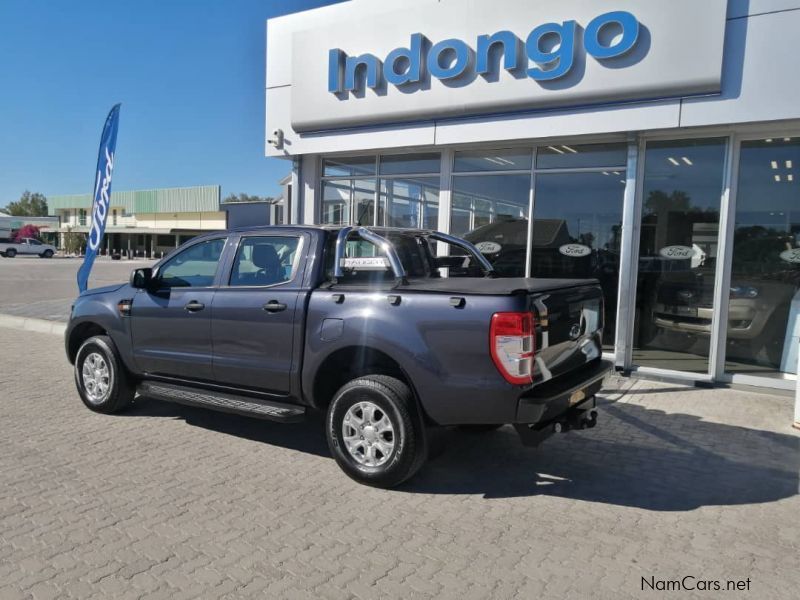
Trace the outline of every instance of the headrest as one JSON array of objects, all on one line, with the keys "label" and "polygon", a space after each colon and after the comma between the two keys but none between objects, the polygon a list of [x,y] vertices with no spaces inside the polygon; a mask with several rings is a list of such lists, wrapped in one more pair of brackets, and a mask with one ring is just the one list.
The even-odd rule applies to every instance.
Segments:
[{"label": "headrest", "polygon": [[262,244],[253,246],[252,257],[252,262],[261,269],[268,270],[273,270],[278,268],[280,264],[280,260],[278,256],[277,252],[272,244]]}]

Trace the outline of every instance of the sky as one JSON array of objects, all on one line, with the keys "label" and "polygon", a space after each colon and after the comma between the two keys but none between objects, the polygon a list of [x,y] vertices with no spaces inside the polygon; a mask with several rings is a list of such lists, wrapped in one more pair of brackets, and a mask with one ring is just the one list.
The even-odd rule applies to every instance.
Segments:
[{"label": "sky", "polygon": [[92,193],[99,140],[105,117],[114,103],[122,103],[112,191],[220,184],[223,196],[233,193],[274,196],[279,193],[278,180],[291,170],[286,160],[264,158],[266,18],[335,3],[331,0],[0,0],[0,207],[18,198],[25,189],[50,195]]}]

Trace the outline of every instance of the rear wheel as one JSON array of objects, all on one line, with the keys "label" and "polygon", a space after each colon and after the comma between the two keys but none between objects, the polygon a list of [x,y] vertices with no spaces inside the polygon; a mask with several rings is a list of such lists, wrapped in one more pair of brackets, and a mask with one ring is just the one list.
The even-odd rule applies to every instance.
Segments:
[{"label": "rear wheel", "polygon": [[93,411],[108,414],[119,412],[133,401],[135,388],[123,366],[109,337],[104,335],[98,335],[90,338],[83,343],[76,354],[74,372],[77,389],[84,404]]},{"label": "rear wheel", "polygon": [[372,486],[388,488],[398,485],[415,474],[425,461],[427,454],[424,429],[414,397],[408,386],[398,379],[381,375],[359,377],[349,382],[338,391],[329,407],[326,420],[326,434],[329,447],[338,465],[354,480]]},{"label": "rear wheel", "polygon": [[16,256],[17,252],[14,248],[10,248],[6,250],[5,255],[8,258],[13,258]]}]

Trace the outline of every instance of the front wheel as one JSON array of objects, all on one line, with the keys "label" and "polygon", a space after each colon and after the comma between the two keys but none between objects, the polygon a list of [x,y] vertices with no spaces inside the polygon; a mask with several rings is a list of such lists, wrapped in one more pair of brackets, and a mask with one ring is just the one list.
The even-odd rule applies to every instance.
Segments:
[{"label": "front wheel", "polygon": [[427,456],[424,427],[413,394],[407,385],[398,379],[381,375],[359,377],[349,382],[338,391],[329,407],[326,420],[326,434],[329,447],[337,463],[348,476],[361,483],[377,487],[388,488],[396,486],[413,476],[423,464]]},{"label": "front wheel", "polygon": [[53,257],[54,253],[52,250],[49,249],[45,251],[40,255],[43,258],[49,259]]},{"label": "front wheel", "polygon": [[135,388],[116,353],[113,343],[108,336],[100,335],[89,338],[83,343],[77,352],[74,365],[74,373],[77,389],[82,400],[87,407],[96,412],[108,414],[119,412],[134,400]]}]

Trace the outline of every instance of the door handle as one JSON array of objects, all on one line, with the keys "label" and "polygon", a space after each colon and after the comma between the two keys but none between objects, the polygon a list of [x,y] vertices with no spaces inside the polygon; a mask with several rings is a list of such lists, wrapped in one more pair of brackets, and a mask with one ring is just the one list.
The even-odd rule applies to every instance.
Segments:
[{"label": "door handle", "polygon": [[193,300],[186,304],[184,308],[189,312],[197,312],[203,310],[206,306],[202,303]]},{"label": "door handle", "polygon": [[271,313],[280,312],[286,309],[287,305],[283,303],[278,302],[273,300],[263,305],[263,310]]}]

